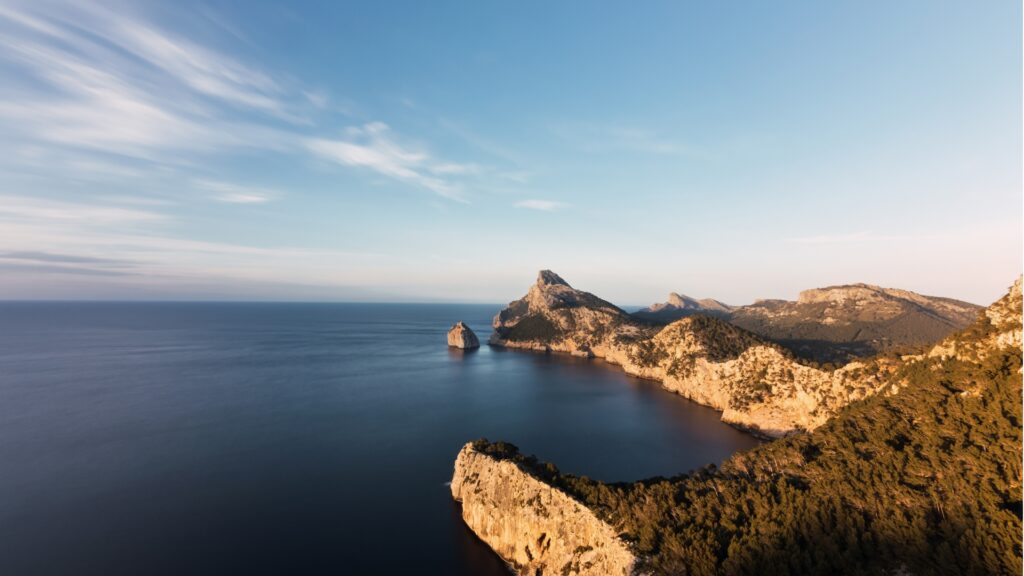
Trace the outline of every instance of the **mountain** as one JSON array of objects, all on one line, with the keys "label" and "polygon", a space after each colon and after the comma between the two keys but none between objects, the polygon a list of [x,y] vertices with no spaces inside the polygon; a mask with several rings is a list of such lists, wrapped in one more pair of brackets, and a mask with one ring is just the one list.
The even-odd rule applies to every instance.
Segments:
[{"label": "mountain", "polygon": [[589,293],[574,289],[562,278],[550,270],[541,270],[534,284],[523,298],[512,302],[495,316],[493,322],[494,332],[490,339],[491,345],[547,350],[552,342],[564,352],[590,355],[589,345],[598,343],[609,330],[639,331],[631,328],[632,320],[626,312],[616,306]]},{"label": "mountain", "polygon": [[761,300],[747,306],[730,306],[713,299],[698,300],[672,293],[667,301],[634,313],[634,317],[645,321],[664,324],[695,314],[713,315],[785,347],[800,357],[819,362],[843,363],[858,357],[867,357],[896,348],[931,344],[970,324],[982,308],[976,305],[952,299],[921,295],[913,292],[864,284],[854,284],[807,290],[800,293],[797,301]]},{"label": "mountain", "polygon": [[556,274],[543,270],[524,298],[512,302],[494,318],[491,345],[598,357],[622,367],[629,374],[661,382],[664,388],[721,411],[723,421],[773,438],[817,427],[850,402],[877,393],[891,360],[883,358],[851,363],[833,371],[807,365],[781,347],[743,329],[716,318],[700,315],[683,318],[662,327],[638,320],[617,307],[589,293],[575,289]]},{"label": "mountain", "polygon": [[647,308],[633,313],[634,317],[650,321],[666,323],[694,314],[703,314],[727,318],[734,307],[710,298],[700,300],[673,292],[669,293],[667,302],[654,304]]},{"label": "mountain", "polygon": [[[617,574],[1020,574],[1022,570],[1022,372],[1021,281],[1019,277],[1008,294],[977,316],[973,323],[922,353],[900,359],[882,379],[882,391],[843,408],[831,420],[809,433],[791,436],[735,455],[722,464],[672,478],[609,484],[561,473],[556,467],[522,455],[514,445],[482,440],[467,445],[460,454],[451,487],[468,525],[521,573]],[[513,485],[530,485],[521,495],[508,489]]]},{"label": "mountain", "polygon": [[982,308],[976,305],[948,298],[925,296],[908,291],[861,284],[855,284],[808,290],[800,293],[797,301],[763,300],[732,310],[728,321],[784,345],[798,355],[822,361],[843,361],[856,356],[868,356],[897,347],[925,345],[939,341],[954,331],[965,327],[973,321]]}]

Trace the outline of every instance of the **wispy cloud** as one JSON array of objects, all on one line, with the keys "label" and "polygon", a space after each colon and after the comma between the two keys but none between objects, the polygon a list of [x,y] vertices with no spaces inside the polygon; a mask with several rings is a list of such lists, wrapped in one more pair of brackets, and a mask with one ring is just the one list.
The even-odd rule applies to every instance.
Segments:
[{"label": "wispy cloud", "polygon": [[[174,235],[175,221],[158,213],[98,206],[79,202],[46,201],[28,196],[0,196],[0,269],[10,272],[0,284],[0,292],[18,282],[12,275],[18,271],[18,278],[40,278],[39,274],[69,274],[113,279],[130,276],[133,282],[179,285],[220,281],[274,283],[286,278],[293,282],[324,286],[350,284],[352,279],[345,274],[356,264],[363,266],[385,262],[387,257],[377,253],[267,246],[183,238]],[[159,219],[160,227],[153,227],[153,219]]]},{"label": "wispy cloud", "polygon": [[[397,256],[280,245],[263,245],[264,237],[210,241],[195,216],[191,201],[199,194],[211,201],[253,206],[277,200],[284,211],[290,198],[284,191],[232,173],[232,168],[259,159],[298,169],[314,158],[429,192],[422,195],[466,202],[485,179],[500,177],[488,166],[445,156],[428,138],[370,120],[337,134],[338,120],[350,122],[354,104],[245,56],[255,45],[207,8],[194,15],[216,23],[216,42],[202,40],[200,26],[170,28],[145,13],[147,4],[0,0],[0,64],[4,78],[0,93],[0,175],[0,293],[9,294],[13,285],[31,295],[33,286],[61,286],[61,282],[38,282],[39,275],[70,275],[156,285],[171,278],[180,285],[213,281],[280,283],[282,279],[319,286],[352,285],[354,268],[378,269]],[[246,45],[235,52],[233,39]]]},{"label": "wispy cloud", "polygon": [[493,157],[517,166],[525,165],[523,158],[516,152],[496,142],[490,138],[485,137],[448,118],[438,118],[438,125],[442,128],[461,139],[475,148]]},{"label": "wispy cloud", "polygon": [[346,139],[311,139],[307,141],[308,149],[321,157],[343,165],[366,168],[385,176],[425,188],[443,197],[459,201],[466,201],[460,185],[438,175],[464,174],[473,169],[468,165],[462,165],[439,161],[424,151],[411,148],[398,143],[392,136],[388,125],[378,122],[348,128]]},{"label": "wispy cloud", "polygon": [[646,154],[672,156],[686,156],[694,154],[693,148],[677,140],[650,129],[608,124],[586,123],[567,123],[552,126],[551,130],[555,135],[587,152],[608,151],[627,151]]},{"label": "wispy cloud", "polygon": [[[465,201],[468,196],[458,179],[479,175],[483,170],[477,164],[453,162],[409,145],[384,123],[372,122],[348,130],[345,139],[318,135],[316,117],[344,113],[347,106],[322,90],[306,87],[286,76],[269,72],[187,37],[162,29],[128,7],[116,9],[95,3],[61,4],[16,2],[0,5],[0,63],[6,61],[21,72],[0,88],[0,137],[19,147],[34,145],[62,149],[65,156],[75,149],[85,156],[80,162],[66,162],[66,170],[96,176],[138,176],[141,169],[94,158],[98,153],[144,160],[150,165],[192,170],[196,164],[206,164],[227,153],[313,154],[348,166],[364,168],[451,199]],[[223,190],[220,201],[252,204],[272,198],[265,191]]]},{"label": "wispy cloud", "polygon": [[561,210],[569,206],[566,203],[557,201],[534,199],[527,199],[515,203],[516,207],[547,212],[553,212]]},{"label": "wispy cloud", "polygon": [[0,268],[10,273],[28,273],[61,274],[92,276],[127,276],[136,274],[130,270],[134,265],[133,261],[69,254],[60,254],[27,250],[25,251],[0,251]]},{"label": "wispy cloud", "polygon": [[205,180],[195,180],[194,184],[197,188],[214,193],[213,199],[222,202],[240,204],[258,204],[268,202],[280,196],[277,192],[263,188],[245,186],[224,182]]},{"label": "wispy cloud", "polygon": [[93,264],[119,266],[123,266],[130,265],[130,261],[119,260],[107,258],[86,256],[67,254],[58,254],[36,251],[0,251],[0,259],[21,260],[39,262],[66,264]]},{"label": "wispy cloud", "polygon": [[114,206],[62,202],[46,199],[15,196],[0,196],[0,221],[31,221],[47,223],[53,225],[61,223],[80,222],[95,226],[158,221],[164,219],[164,215],[157,212]]},{"label": "wispy cloud", "polygon": [[[0,7],[0,39],[6,48],[0,56],[19,68],[32,82],[11,81],[3,88],[0,118],[8,133],[20,139],[162,161],[181,162],[180,153],[242,147],[266,146],[266,141],[282,146],[286,138],[258,139],[269,131],[281,132],[268,126],[227,119],[224,108],[246,108],[269,113],[278,118],[297,118],[278,83],[264,74],[248,68],[223,55],[164,33],[144,22],[90,3],[60,6],[42,3]],[[167,156],[168,151],[179,153],[177,159]]]}]

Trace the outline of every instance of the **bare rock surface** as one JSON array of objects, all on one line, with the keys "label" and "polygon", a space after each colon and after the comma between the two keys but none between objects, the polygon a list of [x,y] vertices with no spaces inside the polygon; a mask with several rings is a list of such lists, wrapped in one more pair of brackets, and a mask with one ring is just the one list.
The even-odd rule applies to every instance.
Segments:
[{"label": "bare rock surface", "polygon": [[637,559],[611,526],[601,520],[589,509],[557,488],[543,482],[526,471],[513,461],[499,459],[477,451],[471,443],[464,446],[457,457],[451,487],[452,497],[461,503],[463,521],[520,575],[555,574],[586,576],[627,576],[633,574]]},{"label": "bare rock surface", "polygon": [[448,346],[463,349],[474,349],[479,348],[480,344],[478,338],[468,325],[461,321],[453,325],[447,334],[447,338]]}]

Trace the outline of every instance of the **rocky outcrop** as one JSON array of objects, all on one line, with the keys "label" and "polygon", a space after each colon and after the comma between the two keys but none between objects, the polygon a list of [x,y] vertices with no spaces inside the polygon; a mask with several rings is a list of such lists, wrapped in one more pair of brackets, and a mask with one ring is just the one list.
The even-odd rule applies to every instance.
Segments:
[{"label": "rocky outcrop", "polygon": [[620,366],[629,374],[661,382],[666,389],[722,411],[724,421],[773,438],[819,426],[844,405],[877,392],[888,369],[885,360],[850,364],[838,370],[819,369],[797,361],[783,349],[727,322],[704,316],[687,317],[660,328],[640,323],[618,308],[589,293],[576,290],[557,275],[544,270],[524,298],[511,303],[495,317],[491,345],[597,356]]},{"label": "rocky outcrop", "polygon": [[463,349],[474,349],[479,348],[480,344],[478,338],[468,325],[461,321],[453,325],[447,334],[447,338],[448,346]]},{"label": "rocky outcrop", "polygon": [[987,308],[981,318],[986,334],[985,338],[965,341],[961,338],[951,337],[932,347],[926,356],[931,358],[956,359],[972,362],[979,362],[991,352],[1010,347],[1020,349],[1024,343],[1022,339],[1022,312],[1024,308],[1022,293],[1022,277],[1018,277],[1005,296]]},{"label": "rocky outcrop", "polygon": [[637,559],[612,528],[585,506],[557,488],[541,481],[512,460],[504,460],[476,450],[471,442],[464,446],[457,457],[451,487],[452,497],[461,503],[463,519],[472,531],[515,569],[517,573],[525,575],[547,574],[609,576],[633,574]]},{"label": "rocky outcrop", "polygon": [[590,346],[600,343],[610,330],[639,335],[641,330],[633,325],[633,321],[625,311],[589,293],[574,289],[558,275],[545,269],[539,273],[537,280],[524,297],[511,303],[496,315],[493,321],[495,331],[489,340],[492,345],[547,351],[551,350],[582,355],[591,355]]}]

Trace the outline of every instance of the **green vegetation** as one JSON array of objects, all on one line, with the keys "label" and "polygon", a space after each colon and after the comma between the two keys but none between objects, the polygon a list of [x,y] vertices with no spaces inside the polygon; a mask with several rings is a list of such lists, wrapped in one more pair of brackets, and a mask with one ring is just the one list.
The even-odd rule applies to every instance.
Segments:
[{"label": "green vegetation", "polygon": [[656,366],[668,357],[668,353],[663,347],[659,346],[651,339],[639,341],[630,357],[638,365],[650,368]]},{"label": "green vegetation", "polygon": [[686,320],[687,327],[693,335],[700,343],[710,361],[719,362],[730,360],[736,358],[748,348],[763,343],[760,338],[747,331],[732,325],[720,319],[702,315],[695,315]]},{"label": "green vegetation", "polygon": [[[1022,569],[1022,431],[1021,350],[1009,348],[981,354],[977,361],[929,359],[899,365],[889,381],[901,384],[897,394],[880,394],[854,404],[818,430],[770,443],[732,457],[718,469],[711,467],[671,479],[657,478],[634,483],[606,484],[561,473],[553,466],[522,455],[510,444],[478,441],[475,448],[499,458],[516,460],[523,469],[579,499],[618,530],[645,559],[644,570],[660,574],[829,574],[841,573],[1020,574]],[[976,345],[993,332],[985,316],[958,336],[961,344]]]},{"label": "green vegetation", "polygon": [[918,346],[937,342],[965,324],[956,324],[952,319],[939,317],[923,308],[913,307],[896,317],[884,320],[870,318],[858,319],[863,314],[850,311],[842,323],[824,324],[818,321],[826,313],[827,305],[823,303],[794,305],[787,302],[768,302],[754,305],[749,309],[765,309],[773,312],[788,308],[797,312],[790,315],[768,316],[739,312],[727,319],[732,323],[782,345],[802,359],[842,364],[857,358],[869,357],[902,346]]},{"label": "green vegetation", "polygon": [[546,317],[542,314],[532,314],[523,318],[513,326],[504,332],[503,337],[509,340],[516,341],[536,341],[544,343],[549,343],[559,338],[562,334],[560,330]]}]

